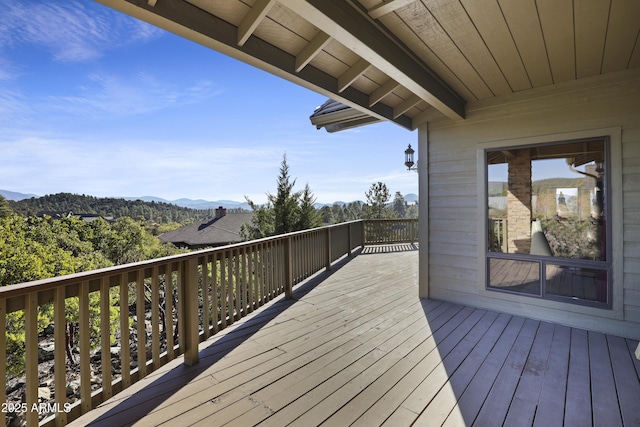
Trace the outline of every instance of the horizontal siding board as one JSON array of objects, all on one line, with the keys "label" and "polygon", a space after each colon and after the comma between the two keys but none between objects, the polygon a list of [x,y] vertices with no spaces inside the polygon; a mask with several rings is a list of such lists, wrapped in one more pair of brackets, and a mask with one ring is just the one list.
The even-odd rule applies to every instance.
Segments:
[{"label": "horizontal siding board", "polygon": [[627,303],[636,305],[640,308],[640,274],[625,273],[625,300]]},{"label": "horizontal siding board", "polygon": [[429,193],[430,206],[446,205],[439,197],[453,198],[455,196],[463,196],[467,199],[472,199],[475,201],[477,194],[474,188],[470,188],[469,184],[453,184],[449,183],[447,184],[431,186]]},{"label": "horizontal siding board", "polygon": [[445,254],[465,256],[471,257],[475,257],[477,253],[474,246],[462,244],[440,243],[436,243],[434,248],[430,250],[430,253],[435,254]]},{"label": "horizontal siding board", "polygon": [[624,314],[625,320],[633,322],[637,322],[640,323],[640,307],[632,305],[626,304],[624,306]]},{"label": "horizontal siding board", "polygon": [[638,262],[638,258],[636,257],[629,257],[625,256],[624,259],[624,271],[625,275],[627,273],[640,274],[640,262]]},{"label": "horizontal siding board", "polygon": [[[473,233],[474,236],[476,232],[476,223],[470,223],[469,221],[444,219],[429,219],[429,225],[430,229],[451,230],[460,232]],[[468,239],[471,241],[473,237],[471,234]]]},{"label": "horizontal siding board", "polygon": [[475,167],[470,171],[458,172],[454,174],[434,174],[430,175],[430,182],[429,189],[430,193],[433,189],[441,188],[445,188],[448,186],[453,186],[463,184],[467,184],[471,182],[475,181],[476,177],[475,171]]},{"label": "horizontal siding board", "polygon": [[456,278],[444,277],[436,275],[430,275],[430,280],[437,280],[438,288],[442,288],[455,291],[460,291],[464,292],[468,283],[466,282],[472,282],[475,276],[475,272],[469,272],[469,274],[467,277],[467,281]]},{"label": "horizontal siding board", "polygon": [[448,230],[439,230],[431,229],[429,233],[429,243],[432,244],[432,243],[437,244],[441,242],[448,243],[465,244],[476,247],[475,241],[470,241],[473,240],[469,238],[469,234],[461,232]]},{"label": "horizontal siding board", "polygon": [[[444,207],[440,208],[431,208],[429,211],[429,216],[431,220],[440,219],[446,220],[446,219],[474,221],[477,215],[475,210],[469,209],[452,209],[448,207]],[[467,243],[474,243],[469,241],[469,237],[467,233],[466,236]],[[458,230],[447,230],[451,232],[455,232]]]},{"label": "horizontal siding board", "polygon": [[455,268],[464,265],[475,265],[475,257],[466,257],[458,255],[441,254],[437,253],[430,252],[429,256],[431,261],[435,265],[446,266]]},{"label": "horizontal siding board", "polygon": [[640,242],[636,241],[631,241],[633,242],[624,242],[624,252],[626,257],[640,258]]},{"label": "horizontal siding board", "polygon": [[475,209],[477,205],[475,194],[470,194],[463,197],[457,195],[443,196],[439,196],[429,197],[430,203],[431,206],[442,207],[457,208],[455,209],[462,208]]}]

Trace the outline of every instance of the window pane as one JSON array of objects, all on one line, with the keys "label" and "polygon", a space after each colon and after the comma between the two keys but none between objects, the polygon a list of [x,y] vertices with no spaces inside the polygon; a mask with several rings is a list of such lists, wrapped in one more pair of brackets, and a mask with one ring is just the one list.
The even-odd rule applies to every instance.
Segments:
[{"label": "window pane", "polygon": [[488,251],[493,252],[518,253],[579,259],[606,260],[605,217],[605,142],[601,140],[548,145],[487,152],[488,224]]},{"label": "window pane", "polygon": [[583,300],[607,303],[608,298],[607,285],[607,272],[602,270],[546,264],[546,294],[555,295]]},{"label": "window pane", "polygon": [[507,291],[517,292],[536,295],[541,295],[540,274],[540,262],[520,261],[505,259],[489,258],[488,263],[488,267],[489,287]]}]

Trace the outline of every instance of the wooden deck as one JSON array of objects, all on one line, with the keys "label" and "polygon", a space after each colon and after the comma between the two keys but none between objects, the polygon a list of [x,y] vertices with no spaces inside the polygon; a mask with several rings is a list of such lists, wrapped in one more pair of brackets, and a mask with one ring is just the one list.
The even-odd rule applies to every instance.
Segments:
[{"label": "wooden deck", "polygon": [[640,362],[633,357],[636,341],[433,300],[420,300],[417,296],[417,273],[418,253],[414,245],[372,247],[294,290],[294,300],[279,299],[201,344],[201,360],[195,367],[185,367],[180,357],[77,420],[70,425],[120,425],[285,426],[339,426],[470,425],[611,426],[640,424]]}]

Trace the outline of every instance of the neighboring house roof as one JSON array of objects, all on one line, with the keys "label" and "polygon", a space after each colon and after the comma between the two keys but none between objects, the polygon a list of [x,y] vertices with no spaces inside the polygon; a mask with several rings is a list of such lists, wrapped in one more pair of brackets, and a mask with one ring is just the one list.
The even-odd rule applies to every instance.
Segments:
[{"label": "neighboring house roof", "polygon": [[329,99],[315,110],[310,117],[311,122],[320,130],[323,126],[326,131],[330,133],[353,128],[381,121],[380,120],[366,113],[350,107],[331,99]]},{"label": "neighboring house roof", "polygon": [[219,246],[242,241],[240,234],[241,226],[246,223],[250,223],[253,215],[251,211],[250,213],[232,213],[226,214],[212,218],[210,217],[203,220],[160,235],[159,239],[164,242],[172,243],[178,246],[187,246],[193,248],[201,248],[206,247]]}]

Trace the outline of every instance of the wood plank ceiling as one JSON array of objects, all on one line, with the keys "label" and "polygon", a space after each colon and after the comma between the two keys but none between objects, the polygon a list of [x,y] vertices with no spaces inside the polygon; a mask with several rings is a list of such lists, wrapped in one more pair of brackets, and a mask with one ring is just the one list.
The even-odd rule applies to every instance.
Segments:
[{"label": "wood plank ceiling", "polygon": [[537,0],[189,0],[97,0],[107,5],[297,83],[382,120],[390,120],[411,130],[432,118],[446,116],[456,120],[464,119],[466,103],[640,66],[640,0],[600,0],[578,1]]}]

